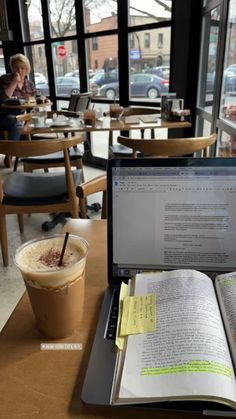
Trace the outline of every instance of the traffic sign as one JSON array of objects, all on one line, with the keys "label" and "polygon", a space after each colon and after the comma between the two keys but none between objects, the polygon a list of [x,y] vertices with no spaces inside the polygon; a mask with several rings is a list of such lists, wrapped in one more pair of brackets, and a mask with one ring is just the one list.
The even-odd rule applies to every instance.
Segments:
[{"label": "traffic sign", "polygon": [[66,51],[65,45],[58,45],[57,48],[57,53],[58,57],[62,58],[66,58],[67,54],[67,49]]}]

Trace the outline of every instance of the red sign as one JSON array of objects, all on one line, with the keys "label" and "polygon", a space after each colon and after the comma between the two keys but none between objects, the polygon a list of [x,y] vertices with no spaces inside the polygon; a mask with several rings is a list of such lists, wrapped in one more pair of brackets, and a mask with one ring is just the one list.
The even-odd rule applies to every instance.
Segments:
[{"label": "red sign", "polygon": [[67,53],[66,49],[64,45],[61,45],[57,46],[57,53],[58,57],[62,58],[66,58],[67,54]]}]

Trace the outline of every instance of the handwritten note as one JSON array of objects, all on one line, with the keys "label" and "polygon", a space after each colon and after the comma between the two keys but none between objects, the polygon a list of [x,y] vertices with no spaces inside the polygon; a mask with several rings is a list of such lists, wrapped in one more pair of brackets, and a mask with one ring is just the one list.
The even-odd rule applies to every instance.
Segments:
[{"label": "handwritten note", "polygon": [[150,294],[134,296],[128,296],[124,297],[123,301],[123,305],[122,314],[119,333],[120,336],[126,336],[132,334],[144,333],[151,332],[156,330],[156,294],[150,292]]}]

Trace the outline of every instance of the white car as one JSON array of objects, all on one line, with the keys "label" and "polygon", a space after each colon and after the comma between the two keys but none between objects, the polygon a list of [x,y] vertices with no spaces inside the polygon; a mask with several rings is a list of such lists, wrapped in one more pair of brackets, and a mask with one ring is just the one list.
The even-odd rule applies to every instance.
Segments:
[{"label": "white car", "polygon": [[47,83],[47,80],[45,76],[41,73],[36,72],[35,74],[34,72],[34,77],[36,88],[37,86],[37,84],[43,83]]}]

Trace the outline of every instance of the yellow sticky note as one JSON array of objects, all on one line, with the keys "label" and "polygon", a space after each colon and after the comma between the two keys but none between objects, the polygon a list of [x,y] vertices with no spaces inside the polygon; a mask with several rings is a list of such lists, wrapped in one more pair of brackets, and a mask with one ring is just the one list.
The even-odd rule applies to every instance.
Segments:
[{"label": "yellow sticky note", "polygon": [[119,334],[122,336],[141,333],[152,332],[156,330],[156,293],[152,293],[148,294],[135,296],[126,296],[123,301],[123,306],[122,315]]},{"label": "yellow sticky note", "polygon": [[119,308],[117,324],[116,340],[115,343],[118,349],[123,350],[124,346],[125,338],[124,336],[120,336],[119,332],[120,326],[121,316],[123,305],[123,301],[126,296],[127,296],[128,292],[128,285],[123,282],[122,282],[120,290],[119,301]]}]

